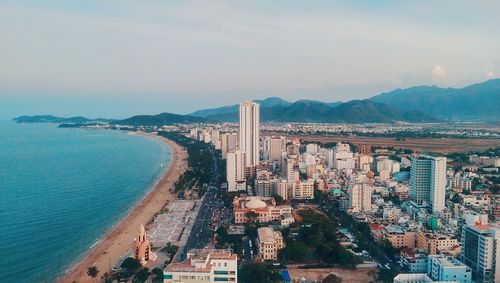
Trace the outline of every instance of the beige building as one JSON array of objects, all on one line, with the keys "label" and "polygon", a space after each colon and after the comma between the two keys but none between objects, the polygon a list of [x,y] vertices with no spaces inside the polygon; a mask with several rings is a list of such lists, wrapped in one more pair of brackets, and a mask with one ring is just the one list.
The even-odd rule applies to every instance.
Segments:
[{"label": "beige building", "polygon": [[246,197],[234,197],[233,204],[234,220],[236,224],[246,223],[254,221],[260,223],[266,223],[274,221],[281,221],[281,216],[292,211],[290,205],[281,205],[277,206],[275,201],[273,197],[266,197],[248,196]]},{"label": "beige building", "polygon": [[262,227],[258,229],[258,240],[259,254],[259,258],[263,260],[277,260],[278,256],[278,251],[286,246],[285,245],[282,235],[280,231],[274,231],[272,227]]},{"label": "beige building", "polygon": [[445,235],[438,235],[433,233],[427,232],[421,232],[423,231],[417,233],[416,240],[417,248],[426,252],[431,255],[437,254],[441,251],[445,251],[450,249],[458,245],[459,245],[458,240],[449,236]]},{"label": "beige building", "polygon": [[179,263],[171,263],[164,271],[164,283],[204,283],[227,282],[237,282],[237,255],[225,250],[207,249],[201,249],[188,251],[186,261]]},{"label": "beige building", "polygon": [[293,183],[292,188],[292,199],[300,200],[313,199],[314,199],[314,182],[313,180],[301,181],[298,180]]},{"label": "beige building", "polygon": [[283,137],[271,137],[269,141],[269,160],[272,161],[281,161],[284,152],[286,148],[286,139]]},{"label": "beige building", "polygon": [[415,248],[416,233],[413,231],[407,231],[399,227],[395,226],[385,226],[382,235],[382,239],[386,239],[390,242],[393,247],[398,248]]}]

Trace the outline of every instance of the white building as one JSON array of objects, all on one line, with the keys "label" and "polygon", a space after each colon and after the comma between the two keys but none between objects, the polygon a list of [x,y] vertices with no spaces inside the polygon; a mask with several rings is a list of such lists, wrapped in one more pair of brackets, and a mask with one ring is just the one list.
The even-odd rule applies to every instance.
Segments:
[{"label": "white building", "polygon": [[368,184],[357,183],[353,185],[348,189],[349,199],[349,206],[353,212],[362,212],[371,210],[371,205],[372,187]]},{"label": "white building", "polygon": [[472,269],[472,274],[474,282],[479,283],[492,283],[500,281],[500,259],[498,258],[500,254],[500,228],[486,223],[480,225],[479,222],[473,225],[465,225],[462,227],[461,248],[461,261]]},{"label": "white building", "polygon": [[164,271],[164,283],[172,283],[176,282],[189,283],[205,283],[228,282],[237,282],[237,255],[225,250],[207,249],[201,249],[199,250],[192,250],[188,252],[186,261],[179,263],[171,263]]},{"label": "white building", "polygon": [[246,158],[245,165],[248,169],[248,167],[254,167],[259,165],[260,153],[260,146],[259,142],[260,136],[260,117],[259,104],[255,103],[251,101],[246,101],[240,104],[239,115],[240,113],[239,124],[239,149],[246,153]]},{"label": "white building", "polygon": [[245,170],[245,162],[246,156],[245,152],[240,150],[232,151],[227,153],[226,166],[227,180],[228,188],[228,192],[234,192],[246,187]]},{"label": "white building", "polygon": [[428,255],[428,268],[427,273],[432,280],[439,281],[457,281],[461,283],[472,283],[472,278],[471,269],[457,259],[451,256],[446,256],[441,254],[439,255]]},{"label": "white building", "polygon": [[426,155],[421,155],[420,157],[412,159],[410,182],[410,197],[419,205],[428,203],[433,213],[442,211],[445,207],[446,172],[446,157],[437,157]]}]

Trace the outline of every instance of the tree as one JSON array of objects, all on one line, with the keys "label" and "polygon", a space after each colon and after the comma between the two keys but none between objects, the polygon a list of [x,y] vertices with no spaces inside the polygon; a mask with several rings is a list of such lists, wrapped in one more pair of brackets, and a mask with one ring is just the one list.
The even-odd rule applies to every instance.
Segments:
[{"label": "tree", "polygon": [[142,266],[140,262],[136,259],[131,257],[129,257],[125,259],[120,266],[120,267],[125,269],[131,273],[133,273],[135,272]]},{"label": "tree", "polygon": [[149,269],[147,268],[143,268],[138,272],[134,278],[133,282],[136,283],[144,283],[147,279],[149,275]]},{"label": "tree", "polygon": [[152,271],[153,274],[155,274],[155,276],[153,280],[154,283],[162,283],[164,280],[163,276],[164,276],[163,270],[160,268],[154,268]]},{"label": "tree", "polygon": [[254,211],[250,211],[245,214],[245,215],[247,218],[249,223],[252,224],[256,222],[258,218],[258,214]]},{"label": "tree", "polygon": [[279,205],[283,204],[283,197],[281,197],[281,196],[277,194],[273,194],[272,196],[276,202],[277,205]]},{"label": "tree", "polygon": [[92,266],[88,268],[87,273],[88,276],[92,277],[93,281],[95,281],[95,279],[97,276],[99,272],[99,270],[96,266]]},{"label": "tree", "polygon": [[340,283],[342,282],[342,278],[339,277],[334,274],[330,274],[322,280],[322,283]]},{"label": "tree", "polygon": [[248,263],[243,265],[238,273],[238,281],[245,283],[250,283],[257,282],[268,283],[276,281],[278,278],[274,273],[274,272],[267,268],[264,264],[260,263]]}]

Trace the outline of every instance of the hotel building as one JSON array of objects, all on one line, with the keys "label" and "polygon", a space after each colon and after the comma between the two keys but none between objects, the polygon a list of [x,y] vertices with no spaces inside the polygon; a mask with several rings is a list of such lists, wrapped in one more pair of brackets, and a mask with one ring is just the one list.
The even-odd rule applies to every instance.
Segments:
[{"label": "hotel building", "polygon": [[428,203],[430,208],[433,213],[440,212],[445,208],[446,169],[446,157],[437,157],[426,155],[421,155],[417,158],[413,158],[412,161],[410,177],[410,196],[417,205]]},{"label": "hotel building", "polygon": [[199,249],[188,252],[186,261],[179,263],[171,263],[164,271],[164,283],[204,283],[227,282],[238,282],[237,277],[237,255],[225,250],[207,249]]}]

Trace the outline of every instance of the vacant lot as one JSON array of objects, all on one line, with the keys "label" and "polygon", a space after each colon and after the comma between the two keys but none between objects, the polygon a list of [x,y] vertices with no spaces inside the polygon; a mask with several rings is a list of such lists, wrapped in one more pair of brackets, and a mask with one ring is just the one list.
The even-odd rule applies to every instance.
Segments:
[{"label": "vacant lot", "polygon": [[287,136],[290,138],[296,137],[306,141],[311,141],[323,143],[334,142],[349,142],[358,145],[364,144],[385,147],[393,147],[396,149],[410,149],[417,152],[431,152],[447,154],[447,153],[460,152],[478,151],[490,148],[500,147],[500,139],[465,139],[443,138],[405,138],[399,141],[395,138],[387,137],[374,137],[352,136],[309,136]]}]

